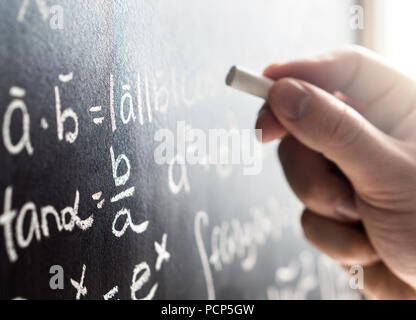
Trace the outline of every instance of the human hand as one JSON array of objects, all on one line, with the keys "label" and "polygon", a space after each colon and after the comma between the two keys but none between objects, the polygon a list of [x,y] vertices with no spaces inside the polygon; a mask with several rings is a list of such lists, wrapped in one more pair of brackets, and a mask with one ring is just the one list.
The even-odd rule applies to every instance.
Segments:
[{"label": "human hand", "polygon": [[263,130],[263,142],[280,138],[279,155],[286,177],[291,187],[306,207],[302,217],[302,225],[306,238],[316,247],[345,266],[360,264],[364,271],[364,292],[369,298],[386,299],[416,299],[416,82],[383,63],[374,53],[359,47],[350,47],[317,58],[272,65],[264,71],[264,75],[276,81],[269,93],[269,98],[259,113],[256,128]]}]

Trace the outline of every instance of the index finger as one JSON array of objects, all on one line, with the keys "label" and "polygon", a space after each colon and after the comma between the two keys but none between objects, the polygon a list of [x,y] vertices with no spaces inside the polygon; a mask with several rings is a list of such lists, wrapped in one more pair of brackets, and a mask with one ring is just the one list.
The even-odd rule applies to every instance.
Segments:
[{"label": "index finger", "polygon": [[395,86],[400,80],[409,80],[403,74],[389,66],[377,55],[367,49],[357,46],[348,46],[348,47],[314,58],[301,60],[280,64],[270,65],[264,72],[265,76],[275,80],[285,77],[297,78],[311,83],[331,93],[339,90],[354,100],[368,104],[381,97]]}]

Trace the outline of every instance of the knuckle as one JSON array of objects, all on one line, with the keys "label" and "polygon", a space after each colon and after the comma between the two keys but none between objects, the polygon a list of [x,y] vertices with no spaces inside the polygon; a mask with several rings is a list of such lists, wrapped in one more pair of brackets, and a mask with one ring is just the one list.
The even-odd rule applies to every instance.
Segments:
[{"label": "knuckle", "polygon": [[344,104],[343,108],[335,122],[334,121],[332,125],[329,130],[329,134],[327,136],[326,143],[329,147],[333,148],[346,149],[351,146],[355,144],[359,140],[363,133],[364,129],[364,123],[361,119],[357,119],[357,116],[353,110],[348,106]]}]

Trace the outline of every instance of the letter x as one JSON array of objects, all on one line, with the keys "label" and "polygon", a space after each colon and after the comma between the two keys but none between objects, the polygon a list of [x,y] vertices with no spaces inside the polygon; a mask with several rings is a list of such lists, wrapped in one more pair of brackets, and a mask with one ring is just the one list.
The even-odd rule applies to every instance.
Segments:
[{"label": "letter x", "polygon": [[83,285],[86,268],[85,264],[83,264],[81,278],[79,283],[72,279],[70,279],[72,285],[76,290],[77,288],[76,300],[79,300],[82,294],[82,296],[85,296],[87,293],[87,288]]},{"label": "letter x", "polygon": [[156,241],[154,242],[155,250],[157,253],[158,254],[155,267],[156,271],[159,271],[161,268],[163,261],[168,261],[170,257],[170,253],[166,250],[167,234],[165,233],[162,238],[162,243],[160,244]]}]

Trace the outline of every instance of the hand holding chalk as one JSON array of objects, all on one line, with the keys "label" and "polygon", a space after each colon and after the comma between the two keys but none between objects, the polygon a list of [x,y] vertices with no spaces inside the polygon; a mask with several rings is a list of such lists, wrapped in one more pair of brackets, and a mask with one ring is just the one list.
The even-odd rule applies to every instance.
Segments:
[{"label": "hand holding chalk", "polygon": [[[373,298],[400,299],[416,299],[415,253],[416,233],[416,106],[414,102],[416,86],[415,82],[387,65],[378,57],[366,50],[353,47],[319,57],[269,66],[263,74],[276,82],[256,76],[239,68],[232,68],[227,79],[227,84],[244,91],[267,99],[258,120],[256,127],[263,130],[263,135],[283,138],[279,146],[279,157],[286,177],[292,189],[306,207],[302,217],[302,225],[306,238],[319,249],[345,266],[359,265],[364,267],[364,292]],[[350,99],[360,103],[349,106],[347,98],[331,93],[340,91]],[[276,130],[276,126],[281,126],[281,130]]]}]

